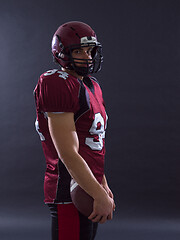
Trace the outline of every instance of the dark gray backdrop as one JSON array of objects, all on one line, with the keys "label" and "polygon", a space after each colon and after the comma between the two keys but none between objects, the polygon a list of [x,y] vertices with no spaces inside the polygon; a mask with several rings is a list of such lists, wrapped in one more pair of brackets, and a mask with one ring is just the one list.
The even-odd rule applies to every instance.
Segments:
[{"label": "dark gray backdrop", "polygon": [[[1,228],[4,234],[4,239],[11,239],[9,227],[17,222],[18,238],[27,239],[20,230],[22,226],[30,224],[25,219],[38,219],[40,225],[47,227],[49,223],[41,222],[42,218],[46,219],[49,215],[46,208],[43,208],[43,179],[45,167],[45,163],[39,139],[34,129],[35,114],[34,101],[32,93],[40,74],[47,70],[58,67],[52,62],[50,47],[52,36],[59,25],[67,21],[76,20],[83,21],[92,26],[96,32],[103,47],[104,62],[102,71],[97,75],[102,87],[109,117],[109,123],[107,135],[106,175],[116,198],[117,208],[114,222],[106,226],[114,226],[114,239],[135,239],[133,224],[137,221],[131,222],[132,237],[127,230],[129,225],[123,225],[127,220],[138,219],[162,219],[172,221],[179,219],[180,181],[179,167],[180,115],[179,111],[180,99],[179,95],[180,59],[180,2],[175,0],[153,0],[149,1],[137,0],[108,1],[100,0],[85,1],[77,0],[12,1],[1,2],[0,11],[0,41],[1,51],[0,58],[1,78],[0,83],[1,123],[0,127],[1,137],[0,153],[1,157],[0,179],[1,207]],[[33,239],[45,239],[44,235],[33,235]],[[171,240],[172,240],[174,232],[179,233],[176,228],[171,227]],[[106,230],[102,226],[102,234]],[[164,230],[166,225],[161,225]]]}]

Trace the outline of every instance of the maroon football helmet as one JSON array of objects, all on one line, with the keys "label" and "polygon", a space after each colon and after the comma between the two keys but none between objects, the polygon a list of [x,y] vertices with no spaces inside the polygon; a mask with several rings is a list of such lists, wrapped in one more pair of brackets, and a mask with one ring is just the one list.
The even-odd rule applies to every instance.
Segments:
[{"label": "maroon football helmet", "polygon": [[[72,22],[68,22],[60,26],[55,33],[52,40],[52,52],[55,59],[61,66],[67,69],[74,70],[79,75],[84,76],[90,73],[97,72],[101,69],[101,64],[103,60],[102,53],[102,48],[101,44],[97,40],[97,38],[95,33],[91,27],[83,22],[74,21]],[[83,67],[78,67],[76,65],[76,59],[72,57],[72,50],[84,47],[88,47],[86,46],[90,46],[94,47],[91,53],[92,59],[86,59],[88,60],[82,59],[78,59],[78,64],[83,64]],[[84,67],[85,63],[88,67]],[[79,60],[83,60],[80,63]]]}]

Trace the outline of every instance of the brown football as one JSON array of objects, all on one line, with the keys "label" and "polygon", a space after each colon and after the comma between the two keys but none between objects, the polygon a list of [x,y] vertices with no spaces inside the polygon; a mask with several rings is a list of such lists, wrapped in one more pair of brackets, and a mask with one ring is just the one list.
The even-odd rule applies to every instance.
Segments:
[{"label": "brown football", "polygon": [[73,178],[71,181],[70,188],[70,192],[72,201],[75,206],[78,210],[80,212],[84,215],[88,217],[92,213],[93,209],[93,202],[94,202],[93,198],[82,189],[74,180]]}]

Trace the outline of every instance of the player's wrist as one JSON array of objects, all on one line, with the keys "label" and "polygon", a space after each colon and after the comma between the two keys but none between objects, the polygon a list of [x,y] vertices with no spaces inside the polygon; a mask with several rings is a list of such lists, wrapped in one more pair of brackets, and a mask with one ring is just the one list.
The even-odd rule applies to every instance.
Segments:
[{"label": "player's wrist", "polygon": [[100,188],[99,188],[95,191],[94,192],[92,196],[94,200],[98,200],[102,198],[102,197],[106,197],[107,196],[107,192],[105,190],[101,185]]}]

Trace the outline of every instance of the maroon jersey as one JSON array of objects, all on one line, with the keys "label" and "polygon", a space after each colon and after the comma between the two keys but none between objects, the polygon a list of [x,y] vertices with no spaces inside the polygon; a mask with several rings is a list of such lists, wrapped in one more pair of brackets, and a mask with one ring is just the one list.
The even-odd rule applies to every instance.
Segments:
[{"label": "maroon jersey", "polygon": [[96,79],[92,77],[85,77],[82,81],[75,77],[65,72],[54,69],[46,72],[40,76],[38,83],[34,91],[35,96],[37,117],[36,124],[36,129],[39,133],[46,161],[46,169],[44,185],[45,199],[45,203],[54,203],[71,201],[69,188],[71,177],[60,159],[54,146],[49,132],[47,118],[47,112],[61,113],[66,112],[73,112],[76,129],[79,141],[79,153],[87,163],[97,180],[101,183],[104,172],[104,161],[105,149],[104,142],[107,117],[105,110],[101,89]]}]

